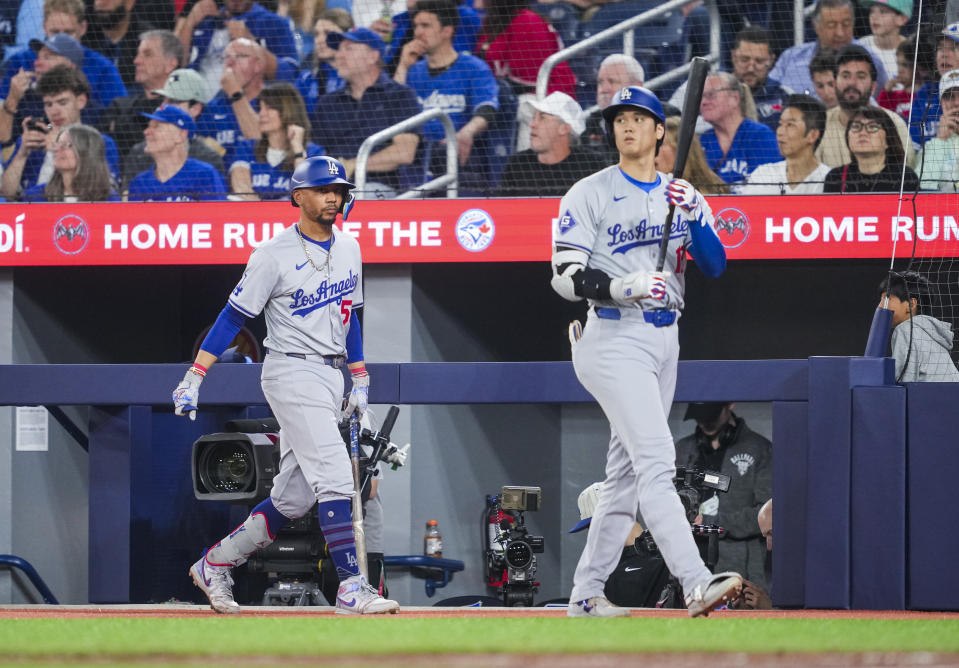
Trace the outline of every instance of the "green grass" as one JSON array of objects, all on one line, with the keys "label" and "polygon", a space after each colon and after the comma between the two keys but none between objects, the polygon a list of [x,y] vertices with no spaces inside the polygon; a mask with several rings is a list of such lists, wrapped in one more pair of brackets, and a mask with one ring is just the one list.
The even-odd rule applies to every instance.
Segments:
[{"label": "green grass", "polygon": [[316,655],[391,655],[427,653],[574,653],[597,652],[620,653],[689,651],[714,652],[959,652],[959,620],[747,619],[718,618],[700,621],[680,618],[586,619],[544,618],[343,618],[323,616],[314,618],[290,617],[191,618],[13,619],[0,621],[0,657],[45,656],[130,657],[162,654],[187,656]]}]

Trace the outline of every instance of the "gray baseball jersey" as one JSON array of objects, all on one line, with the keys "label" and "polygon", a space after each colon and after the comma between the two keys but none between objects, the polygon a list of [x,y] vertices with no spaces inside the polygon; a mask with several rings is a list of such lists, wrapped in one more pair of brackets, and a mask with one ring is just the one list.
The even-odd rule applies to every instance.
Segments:
[{"label": "gray baseball jersey", "polygon": [[[657,172],[658,181],[651,185],[632,180],[616,164],[575,183],[561,201],[558,218],[553,227],[553,244],[579,250],[584,253],[583,263],[588,267],[599,269],[615,279],[640,270],[655,271],[668,207],[665,191],[669,181],[668,175]],[[658,308],[682,309],[684,305],[685,269],[685,252],[692,244],[686,212],[676,207],[664,269],[672,273],[667,282],[667,295],[664,301],[646,299],[626,306],[609,301],[591,300],[591,304],[648,310]],[[710,223],[713,215],[704,199],[703,207]]]},{"label": "gray baseball jersey", "polygon": [[361,252],[357,240],[334,228],[330,255],[314,241],[300,235],[294,224],[253,251],[243,276],[229,298],[230,305],[251,318],[264,311],[268,334],[263,344],[271,350],[286,353],[315,353],[323,355],[343,355],[351,311],[363,305]]}]

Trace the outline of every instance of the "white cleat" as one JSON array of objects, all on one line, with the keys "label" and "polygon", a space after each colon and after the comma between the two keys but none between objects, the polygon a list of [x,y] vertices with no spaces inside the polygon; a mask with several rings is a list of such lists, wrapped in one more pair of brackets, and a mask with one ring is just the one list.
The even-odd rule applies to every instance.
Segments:
[{"label": "white cleat", "polygon": [[362,576],[353,576],[342,582],[339,587],[336,600],[336,614],[396,614],[400,608],[398,602],[381,597],[374,588],[368,584]]},{"label": "white cleat", "polygon": [[597,596],[583,600],[574,602],[570,601],[567,611],[567,617],[627,617],[631,615],[629,609],[615,605],[603,596]]},{"label": "white cleat", "polygon": [[698,585],[685,596],[685,601],[690,617],[707,616],[710,612],[736,598],[741,593],[743,580],[739,574],[732,572],[722,572],[713,575],[704,583]]},{"label": "white cleat", "polygon": [[201,589],[207,597],[213,610],[218,613],[225,614],[236,614],[241,612],[240,606],[235,602],[232,592],[233,581],[230,572],[230,567],[214,566],[206,562],[205,555],[191,567],[189,573],[197,587]]}]

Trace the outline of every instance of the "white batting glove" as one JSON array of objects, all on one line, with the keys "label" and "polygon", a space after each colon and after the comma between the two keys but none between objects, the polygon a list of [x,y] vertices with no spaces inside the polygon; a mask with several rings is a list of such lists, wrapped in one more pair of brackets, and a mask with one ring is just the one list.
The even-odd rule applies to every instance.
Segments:
[{"label": "white batting glove", "polygon": [[394,444],[390,443],[390,447],[384,456],[384,460],[388,463],[391,464],[394,470],[398,467],[405,465],[409,454],[410,444],[408,443],[401,447],[398,447]]},{"label": "white batting glove", "polygon": [[638,271],[621,278],[615,278],[610,281],[610,294],[614,301],[630,303],[643,299],[649,298],[661,301],[666,298],[666,282],[671,272]]},{"label": "white batting glove", "polygon": [[356,411],[361,420],[367,409],[368,403],[369,375],[364,367],[351,371],[352,387],[347,403],[346,407],[343,412],[343,417],[347,417]]},{"label": "white batting glove", "polygon": [[692,213],[701,206],[701,198],[699,194],[691,184],[683,179],[672,179],[667,186],[667,199],[670,204],[681,208],[690,213]]},{"label": "white batting glove", "polygon": [[182,381],[173,392],[172,397],[175,409],[175,414],[181,416],[188,412],[190,420],[195,420],[198,403],[199,388],[206,373],[196,367],[191,367],[186,373]]}]

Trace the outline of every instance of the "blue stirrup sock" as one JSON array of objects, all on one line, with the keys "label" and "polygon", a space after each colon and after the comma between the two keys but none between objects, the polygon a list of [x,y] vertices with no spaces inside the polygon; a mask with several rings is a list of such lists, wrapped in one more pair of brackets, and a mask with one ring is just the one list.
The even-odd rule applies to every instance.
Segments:
[{"label": "blue stirrup sock", "polygon": [[359,575],[359,570],[352,522],[351,501],[347,499],[336,499],[328,501],[320,502],[318,506],[318,514],[320,527],[325,539],[330,556],[336,568],[337,574],[341,582],[350,577]]}]

